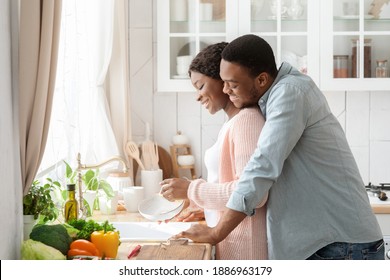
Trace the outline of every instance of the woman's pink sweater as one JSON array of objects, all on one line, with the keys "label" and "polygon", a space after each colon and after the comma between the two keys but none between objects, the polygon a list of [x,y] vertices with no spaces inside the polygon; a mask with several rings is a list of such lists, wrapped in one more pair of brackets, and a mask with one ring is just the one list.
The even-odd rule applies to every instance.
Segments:
[{"label": "woman's pink sweater", "polygon": [[[246,108],[241,110],[232,121],[234,121],[226,133],[221,150],[219,172],[219,179],[220,183],[209,183],[202,179],[193,180],[190,185],[188,191],[188,196],[190,200],[201,208],[218,210],[222,216],[228,200],[239,178],[242,171],[246,165],[254,151],[262,128],[265,122],[264,118],[257,107],[255,108]],[[267,259],[268,255],[266,233],[266,199],[259,206],[264,206],[257,209],[255,215],[246,217],[224,240],[216,245],[216,259]]]}]

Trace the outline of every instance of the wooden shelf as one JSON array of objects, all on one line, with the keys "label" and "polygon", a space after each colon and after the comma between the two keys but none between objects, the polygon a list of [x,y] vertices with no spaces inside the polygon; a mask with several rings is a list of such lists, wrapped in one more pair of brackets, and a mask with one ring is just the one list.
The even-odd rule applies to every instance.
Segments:
[{"label": "wooden shelf", "polygon": [[183,166],[179,165],[177,161],[177,157],[180,155],[192,155],[191,152],[191,147],[188,145],[173,145],[169,147],[171,148],[170,149],[172,161],[173,176],[177,178],[179,178],[180,177],[179,170],[183,169],[184,170],[189,170],[191,174],[191,179],[196,179],[195,166],[193,165]]}]

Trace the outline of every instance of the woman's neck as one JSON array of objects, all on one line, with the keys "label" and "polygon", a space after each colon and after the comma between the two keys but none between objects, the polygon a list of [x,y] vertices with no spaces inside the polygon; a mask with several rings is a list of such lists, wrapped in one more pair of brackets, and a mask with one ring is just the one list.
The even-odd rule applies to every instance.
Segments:
[{"label": "woman's neck", "polygon": [[224,109],[225,112],[228,117],[229,120],[235,116],[240,110],[239,108],[235,107],[233,103],[232,102],[228,102],[225,108]]}]

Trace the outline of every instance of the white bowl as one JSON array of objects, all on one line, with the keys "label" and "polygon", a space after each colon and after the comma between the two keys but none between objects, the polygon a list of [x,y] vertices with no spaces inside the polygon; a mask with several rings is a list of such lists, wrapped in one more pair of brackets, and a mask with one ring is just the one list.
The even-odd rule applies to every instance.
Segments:
[{"label": "white bowl", "polygon": [[190,166],[194,164],[195,163],[195,159],[193,155],[179,155],[177,158],[178,164],[181,166]]},{"label": "white bowl", "polygon": [[150,198],[145,199],[140,202],[138,206],[138,209],[141,215],[147,219],[153,221],[162,221],[171,219],[177,215],[183,208],[184,204],[184,200],[180,200],[172,202],[169,201],[159,194],[155,194]]}]

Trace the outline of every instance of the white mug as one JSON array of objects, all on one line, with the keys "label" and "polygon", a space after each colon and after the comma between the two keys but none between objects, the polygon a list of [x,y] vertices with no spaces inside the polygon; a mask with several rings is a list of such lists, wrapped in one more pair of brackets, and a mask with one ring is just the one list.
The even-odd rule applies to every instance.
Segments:
[{"label": "white mug", "polygon": [[213,4],[211,3],[200,3],[200,7],[199,16],[200,21],[211,21],[213,18]]},{"label": "white mug", "polygon": [[175,21],[186,21],[187,19],[187,0],[171,0],[170,7],[170,20]]},{"label": "white mug", "polygon": [[118,191],[114,191],[114,197],[108,199],[106,195],[102,193],[99,193],[99,204],[100,210],[102,214],[111,215],[116,213],[118,202]]},{"label": "white mug", "polygon": [[140,186],[134,186],[130,187],[127,187],[123,188],[123,195],[125,207],[128,213],[129,212],[138,212],[138,205],[144,198],[144,187]]},{"label": "white mug", "polygon": [[343,11],[344,15],[351,16],[355,16],[359,14],[359,3],[357,2],[349,1],[345,1],[347,2],[343,2]]}]

